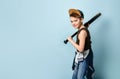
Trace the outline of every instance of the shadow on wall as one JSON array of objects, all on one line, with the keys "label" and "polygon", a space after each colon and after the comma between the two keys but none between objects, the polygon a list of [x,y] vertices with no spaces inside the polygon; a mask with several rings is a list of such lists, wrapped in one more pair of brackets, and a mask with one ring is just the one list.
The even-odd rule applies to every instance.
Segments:
[{"label": "shadow on wall", "polygon": [[99,27],[97,30],[97,35],[96,36],[97,40],[94,40],[97,42],[95,46],[96,47],[95,50],[96,51],[95,54],[96,54],[95,57],[95,64],[94,62],[96,72],[95,73],[95,78],[93,79],[106,79],[105,76],[106,73],[105,70],[107,59],[108,49],[109,49],[107,45],[109,40],[107,37],[108,35],[109,37],[109,31],[111,26],[110,22],[111,23],[109,19],[101,19],[103,20],[101,24],[102,25],[97,26]]}]

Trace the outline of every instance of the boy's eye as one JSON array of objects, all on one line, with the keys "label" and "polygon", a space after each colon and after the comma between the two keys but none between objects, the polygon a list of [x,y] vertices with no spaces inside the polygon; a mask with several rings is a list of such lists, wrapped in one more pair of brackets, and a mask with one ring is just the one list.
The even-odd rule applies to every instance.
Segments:
[{"label": "boy's eye", "polygon": [[70,22],[73,23],[73,21]]},{"label": "boy's eye", "polygon": [[70,22],[72,23],[78,21],[76,20],[72,21]]},{"label": "boy's eye", "polygon": [[73,20],[76,22],[78,20]]}]

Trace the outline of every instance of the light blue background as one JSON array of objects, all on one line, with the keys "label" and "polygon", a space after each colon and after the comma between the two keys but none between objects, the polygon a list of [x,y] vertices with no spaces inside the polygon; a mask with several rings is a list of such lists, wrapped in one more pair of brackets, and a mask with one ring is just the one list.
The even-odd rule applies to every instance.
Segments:
[{"label": "light blue background", "polygon": [[91,17],[93,17],[96,13],[101,12],[102,16],[95,21],[95,22],[91,24],[89,29],[91,33],[92,39],[92,45],[94,53],[94,63],[96,71],[95,79],[120,79],[120,39],[120,12],[119,5],[120,1],[118,0],[0,0],[0,79],[71,79],[72,73],[71,67],[75,49],[74,49],[69,42],[66,46],[63,42],[67,37],[76,31],[77,30],[73,29],[69,21],[68,12],[67,12],[69,8],[76,8],[80,9],[84,12],[85,18],[84,22],[88,21]]}]

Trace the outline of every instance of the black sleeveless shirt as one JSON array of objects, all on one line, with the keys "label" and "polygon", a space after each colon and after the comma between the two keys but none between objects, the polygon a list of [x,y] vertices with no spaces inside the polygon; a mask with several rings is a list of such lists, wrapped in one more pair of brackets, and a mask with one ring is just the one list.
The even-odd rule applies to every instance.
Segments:
[{"label": "black sleeveless shirt", "polygon": [[[91,47],[91,37],[89,32],[87,28],[83,28],[79,30],[77,34],[76,43],[79,44],[80,40],[79,41],[78,36],[82,30],[85,30],[87,32],[87,36],[85,40],[85,45],[84,50],[90,49]],[[78,50],[77,49],[77,51],[78,51]]]}]

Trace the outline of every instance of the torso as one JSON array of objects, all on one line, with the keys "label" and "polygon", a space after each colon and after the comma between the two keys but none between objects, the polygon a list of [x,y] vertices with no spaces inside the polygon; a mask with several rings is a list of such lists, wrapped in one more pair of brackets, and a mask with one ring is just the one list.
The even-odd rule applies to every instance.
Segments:
[{"label": "torso", "polygon": [[76,43],[79,44],[80,43],[80,39],[79,41],[78,36],[82,30],[85,30],[87,32],[87,36],[85,40],[85,45],[84,50],[88,50],[87,49],[91,48],[91,39],[90,34],[87,28],[83,27],[85,28],[81,28],[78,32],[76,40]]}]

